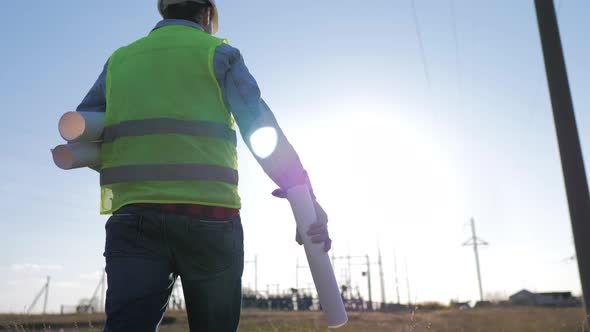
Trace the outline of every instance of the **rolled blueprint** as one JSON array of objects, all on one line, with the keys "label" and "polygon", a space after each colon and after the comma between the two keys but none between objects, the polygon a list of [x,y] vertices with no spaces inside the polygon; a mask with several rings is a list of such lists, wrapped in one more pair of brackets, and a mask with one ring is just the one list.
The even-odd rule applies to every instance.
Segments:
[{"label": "rolled blueprint", "polygon": [[103,133],[104,127],[104,113],[100,112],[67,112],[60,118],[59,125],[59,132],[63,139],[69,142],[78,142],[83,141],[87,142],[96,141],[100,139]]},{"label": "rolled blueprint", "polygon": [[100,143],[94,143],[84,142],[82,143],[75,143],[64,145],[60,145],[51,150],[55,164],[62,169],[67,170],[85,167],[95,167],[100,165]]},{"label": "rolled blueprint", "polygon": [[292,188],[288,191],[287,196],[292,208],[296,221],[298,230],[303,239],[308,262],[316,288],[325,318],[329,328],[338,328],[346,324],[348,319],[340,292],[328,254],[323,250],[324,246],[323,243],[314,244],[311,239],[307,234],[310,225],[316,221],[316,215],[311,195],[307,186],[297,186]]}]

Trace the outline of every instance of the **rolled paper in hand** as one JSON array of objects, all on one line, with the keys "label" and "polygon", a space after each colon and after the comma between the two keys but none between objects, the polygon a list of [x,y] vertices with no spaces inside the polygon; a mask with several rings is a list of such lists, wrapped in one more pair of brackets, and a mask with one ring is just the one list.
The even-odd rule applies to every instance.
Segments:
[{"label": "rolled paper in hand", "polygon": [[93,167],[100,166],[100,144],[98,143],[82,142],[84,143],[75,143],[64,145],[60,145],[51,150],[55,164],[62,169],[67,170],[85,167]]},{"label": "rolled paper in hand", "polygon": [[59,132],[63,139],[69,142],[78,142],[83,141],[87,142],[98,141],[102,136],[104,128],[104,113],[100,112],[67,112],[60,118],[59,125]]},{"label": "rolled paper in hand", "polygon": [[306,234],[310,225],[316,221],[316,214],[311,195],[307,186],[297,186],[287,191],[287,197],[291,205],[296,220],[298,232],[302,236],[305,250],[308,262],[327,324],[329,328],[338,328],[346,324],[348,319],[340,292],[328,254],[324,250],[324,243],[316,244],[312,243],[311,237]]}]

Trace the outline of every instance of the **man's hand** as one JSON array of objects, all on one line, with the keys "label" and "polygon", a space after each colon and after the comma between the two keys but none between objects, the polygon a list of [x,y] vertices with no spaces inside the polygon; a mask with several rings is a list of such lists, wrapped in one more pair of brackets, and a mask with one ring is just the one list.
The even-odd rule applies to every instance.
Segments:
[{"label": "man's hand", "polygon": [[[309,228],[306,235],[310,236],[313,243],[324,243],[324,251],[327,252],[331,249],[332,240],[330,239],[327,225],[328,221],[328,217],[326,213],[319,203],[314,199],[313,201],[316,214],[316,220]],[[287,192],[281,189],[276,189],[272,194],[273,196],[281,198],[287,198]],[[304,244],[302,238],[298,231],[296,231],[296,242],[300,245]]]}]

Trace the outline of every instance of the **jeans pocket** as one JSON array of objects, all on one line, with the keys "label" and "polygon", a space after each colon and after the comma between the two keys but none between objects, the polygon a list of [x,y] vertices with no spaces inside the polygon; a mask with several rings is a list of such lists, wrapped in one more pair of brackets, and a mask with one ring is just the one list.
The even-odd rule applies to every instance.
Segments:
[{"label": "jeans pocket", "polygon": [[206,220],[200,219],[198,220],[191,220],[189,228],[189,236],[194,245],[191,251],[191,257],[192,265],[204,272],[209,273],[219,273],[231,267],[235,263],[238,252],[237,247],[237,230],[235,229],[233,220]]},{"label": "jeans pocket", "polygon": [[216,220],[198,219],[194,219],[190,221],[190,228],[194,230],[209,231],[225,232],[229,232],[233,231],[234,223],[232,219],[226,220]]},{"label": "jeans pocket", "polygon": [[135,214],[116,214],[109,218],[105,226],[106,236],[104,257],[128,254],[134,253],[136,251],[138,239],[140,234],[140,227],[142,220],[142,216]]}]

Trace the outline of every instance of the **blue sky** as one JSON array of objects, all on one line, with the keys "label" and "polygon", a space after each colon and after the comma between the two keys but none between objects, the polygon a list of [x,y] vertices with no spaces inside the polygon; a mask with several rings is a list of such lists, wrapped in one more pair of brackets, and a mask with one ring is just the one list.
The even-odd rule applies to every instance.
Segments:
[{"label": "blue sky", "polygon": [[[533,1],[454,1],[457,45],[454,38],[450,1],[416,0],[416,12],[420,25],[431,89],[426,81],[410,0],[320,1],[279,2],[267,0],[232,2],[220,0],[221,25],[219,34],[241,50],[265,97],[309,172],[317,195],[329,214],[336,255],[371,255],[375,261],[378,240],[384,255],[387,299],[394,299],[393,251],[397,251],[401,278],[405,279],[404,261],[408,261],[412,298],[421,301],[476,300],[477,288],[472,250],[460,246],[469,236],[468,220],[475,217],[480,235],[491,244],[481,252],[484,292],[505,295],[522,289],[580,291],[576,263],[564,259],[575,254],[534,11]],[[1,2],[0,10],[8,14],[0,24],[0,36],[4,46],[0,56],[0,103],[5,117],[1,133],[0,204],[2,211],[0,238],[0,311],[20,311],[30,302],[48,274],[53,278],[49,307],[53,310],[91,295],[103,265],[104,217],[98,215],[98,174],[87,170],[64,172],[54,167],[48,150],[61,142],[56,126],[60,115],[76,108],[114,50],[147,34],[159,19],[154,3],[138,1],[69,2]],[[240,170],[247,258],[259,257],[259,289],[279,282],[283,290],[295,285],[295,259],[304,260],[303,251],[293,241],[294,223],[287,204],[268,195],[274,188],[242,144]],[[590,130],[589,94],[590,50],[586,37],[590,4],[583,0],[561,0],[559,19],[580,134],[588,169]],[[353,286],[366,293],[360,267],[353,269]],[[253,286],[253,266],[246,265],[243,284]],[[311,283],[310,277],[301,271],[301,284]],[[342,276],[344,265],[336,261],[336,274]],[[379,299],[377,286],[372,297]]]}]

